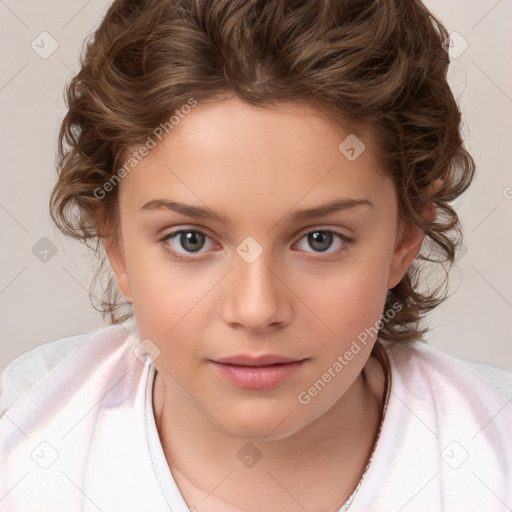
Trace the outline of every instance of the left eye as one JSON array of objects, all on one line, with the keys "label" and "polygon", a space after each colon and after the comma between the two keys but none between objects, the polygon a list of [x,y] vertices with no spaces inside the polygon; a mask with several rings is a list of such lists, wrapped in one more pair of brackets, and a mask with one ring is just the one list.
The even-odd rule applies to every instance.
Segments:
[{"label": "left eye", "polygon": [[338,248],[328,254],[337,254],[341,251],[344,250],[351,240],[347,237],[337,232],[329,230],[316,230],[306,233],[301,239],[302,242],[305,238],[310,247],[312,247],[317,252],[326,252],[328,248],[332,245],[334,240],[337,239],[339,243]]},{"label": "left eye", "polygon": [[[181,254],[191,254],[198,253],[204,246],[207,239],[209,240],[209,236],[200,231],[191,229],[180,229],[169,234],[160,240],[165,250],[170,253],[176,255],[177,259],[182,259]],[[310,247],[317,253],[326,253],[332,255],[336,255],[348,249],[348,247],[353,240],[338,232],[330,230],[314,230],[304,234],[296,245],[300,246],[301,243],[304,239]],[[177,248],[172,246],[172,240],[177,238],[178,243],[185,252],[183,253]],[[336,239],[339,247],[332,251],[326,252]],[[306,249],[299,247],[299,249],[308,251]]]}]

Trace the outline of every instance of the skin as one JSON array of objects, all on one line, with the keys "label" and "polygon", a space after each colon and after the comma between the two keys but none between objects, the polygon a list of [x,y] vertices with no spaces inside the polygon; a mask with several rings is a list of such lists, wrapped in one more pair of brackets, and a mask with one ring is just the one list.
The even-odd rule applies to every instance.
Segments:
[{"label": "skin", "polygon": [[[367,149],[354,161],[349,161],[337,148],[350,132],[328,122],[316,109],[297,103],[281,104],[279,109],[257,109],[232,96],[218,103],[199,104],[119,184],[120,237],[104,241],[121,292],[133,305],[141,339],[148,338],[161,352],[154,361],[157,371],[154,387],[153,406],[163,449],[174,477],[189,507],[202,511],[269,510],[318,512],[337,509],[347,499],[362,475],[375,441],[384,391],[384,372],[370,353],[376,339],[369,338],[366,346],[306,406],[298,401],[299,392],[307,391],[366,328],[375,325],[384,311],[386,292],[399,282],[420,249],[424,233],[412,224],[399,223],[396,194],[390,179],[377,172],[378,156],[370,137],[358,132]],[[240,389],[217,375],[209,360],[233,355],[270,353],[306,360],[297,374],[274,390]],[[373,204],[293,223],[284,219],[292,210],[321,205],[339,197],[366,199]],[[145,211],[140,206],[159,197],[210,208],[226,216],[227,222],[191,217],[165,210]],[[180,235],[168,240],[166,245],[188,260],[175,261],[159,240],[179,228],[196,229],[208,236],[195,253],[180,243]],[[355,240],[351,245],[335,237],[324,253],[308,241],[307,233],[331,229]],[[262,254],[250,264],[235,251],[249,235],[262,247]],[[250,440],[262,456],[253,467],[244,467],[236,454]],[[365,364],[370,379],[366,381],[361,373]]]}]

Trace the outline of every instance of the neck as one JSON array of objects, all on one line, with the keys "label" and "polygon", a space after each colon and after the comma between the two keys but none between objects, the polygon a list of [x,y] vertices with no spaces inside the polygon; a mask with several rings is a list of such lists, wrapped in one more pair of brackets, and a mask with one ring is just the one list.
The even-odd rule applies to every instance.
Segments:
[{"label": "neck", "polygon": [[[168,386],[160,373],[156,373],[153,396],[156,423],[165,455],[174,478],[187,504],[202,512],[222,510],[228,512],[246,509],[247,502],[260,504],[255,510],[264,509],[295,510],[299,501],[308,510],[335,510],[348,498],[363,474],[374,446],[380,422],[385,379],[382,367],[371,357],[368,362],[372,386],[361,373],[338,402],[319,418],[289,437],[275,440],[262,439],[252,440],[235,438],[225,431],[202,410]],[[251,467],[245,468],[235,457],[241,453],[261,459]],[[223,480],[222,486],[215,487]]]}]

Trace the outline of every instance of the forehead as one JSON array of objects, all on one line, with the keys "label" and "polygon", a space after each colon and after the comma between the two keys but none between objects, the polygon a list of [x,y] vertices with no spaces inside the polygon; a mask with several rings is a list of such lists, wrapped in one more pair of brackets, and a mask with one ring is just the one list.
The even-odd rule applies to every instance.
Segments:
[{"label": "forehead", "polygon": [[[238,98],[234,97],[214,103],[199,104],[182,117],[163,140],[143,158],[121,183],[122,196],[130,195],[130,204],[139,206],[156,197],[172,197],[178,200],[213,202],[217,206],[240,203],[257,206],[279,201],[284,207],[303,200],[310,205],[326,199],[326,195],[360,197],[377,196],[387,181],[378,162],[378,154],[370,135],[370,131],[337,123],[318,110],[302,103],[284,103],[272,108],[259,108],[249,105]],[[129,152],[138,150],[134,146]]]},{"label": "forehead", "polygon": [[174,124],[156,149],[155,154],[173,148],[188,149],[192,151],[196,149],[207,148],[212,156],[220,152],[224,157],[227,150],[244,149],[249,154],[255,151],[259,152],[264,148],[275,157],[279,153],[286,154],[287,158],[313,151],[317,156],[330,148],[337,149],[340,142],[352,134],[365,141],[367,149],[376,157],[377,152],[371,137],[371,130],[361,123],[355,125],[304,102],[283,102],[265,107],[256,107],[245,102],[236,96],[231,96],[223,100],[200,103],[188,113],[178,118],[174,115]]}]

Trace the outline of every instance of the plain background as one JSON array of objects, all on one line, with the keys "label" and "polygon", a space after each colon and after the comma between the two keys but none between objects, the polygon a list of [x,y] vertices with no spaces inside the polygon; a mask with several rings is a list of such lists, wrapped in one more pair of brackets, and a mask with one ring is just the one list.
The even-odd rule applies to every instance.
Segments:
[{"label": "plain background", "polygon": [[[97,27],[111,1],[102,0],[0,0],[0,40],[1,44],[0,89],[0,141],[1,145],[0,174],[0,313],[0,371],[16,356],[36,346],[62,337],[88,332],[105,324],[89,302],[88,291],[93,272],[93,261],[86,249],[76,242],[65,239],[52,224],[48,210],[48,200],[56,178],[56,153],[59,124],[65,113],[63,94],[64,86],[78,70],[78,59],[83,39]],[[512,157],[512,40],[509,33],[512,22],[512,2],[508,0],[427,0],[426,4],[443,22],[452,36],[452,61],[449,78],[463,113],[466,145],[477,163],[477,176],[471,188],[455,205],[465,229],[464,246],[452,271],[450,289],[456,293],[429,316],[428,343],[460,358],[488,363],[512,370],[512,176],[509,168]],[[59,46],[48,58],[43,58],[31,47],[45,37],[47,51],[52,41],[41,32],[48,32]],[[57,252],[44,262],[38,256],[41,249],[53,246]]]}]

